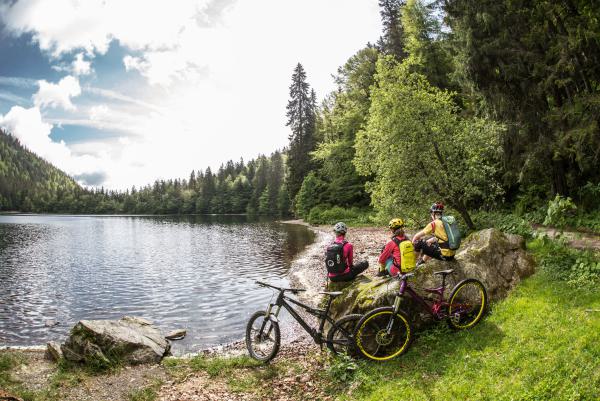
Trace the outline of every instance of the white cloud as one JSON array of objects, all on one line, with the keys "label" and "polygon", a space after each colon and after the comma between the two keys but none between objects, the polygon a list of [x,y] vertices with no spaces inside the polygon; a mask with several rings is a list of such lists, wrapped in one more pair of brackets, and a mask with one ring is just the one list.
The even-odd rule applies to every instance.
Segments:
[{"label": "white cloud", "polygon": [[92,70],[91,66],[91,62],[89,61],[84,60],[84,56],[83,53],[78,53],[75,58],[71,65],[72,70],[73,74],[78,75],[86,75],[90,74]]},{"label": "white cloud", "polygon": [[[114,39],[132,49],[158,49],[171,48],[176,45],[179,33],[191,22],[195,23],[194,17],[208,5],[220,1],[192,0],[180,0],[175,4],[161,1],[135,0],[87,0],[83,1],[63,0],[32,0],[17,2],[10,6],[5,6],[1,14],[8,30],[17,34],[32,32],[41,49],[47,51],[56,56],[78,49],[84,49],[89,53],[104,54],[108,49],[110,41]],[[214,13],[215,9],[211,7],[210,12]]]},{"label": "white cloud", "polygon": [[19,106],[13,106],[5,116],[0,115],[0,126],[19,139],[22,144],[33,152],[61,169],[73,177],[80,177],[80,183],[84,185],[91,184],[102,184],[102,182],[90,182],[95,178],[101,177],[106,180],[106,171],[118,171],[106,150],[106,145],[87,146],[86,153],[74,154],[64,141],[56,142],[51,139],[50,135],[53,125],[44,121],[38,106],[27,109]]},{"label": "white cloud", "polygon": [[99,171],[102,164],[101,160],[95,157],[89,155],[73,156],[71,151],[63,141],[55,142],[49,137],[53,126],[43,121],[42,116],[38,107],[33,107],[28,109],[18,106],[13,106],[5,116],[0,115],[0,125],[20,140],[21,143],[33,152],[72,175]]},{"label": "white cloud", "polygon": [[71,103],[71,98],[81,94],[81,88],[77,79],[71,76],[66,76],[60,80],[57,85],[43,80],[38,81],[39,89],[37,93],[33,95],[33,99],[35,106],[42,107],[61,107],[67,110],[76,110],[75,106]]},{"label": "white cloud", "polygon": [[109,114],[109,108],[105,105],[92,106],[89,112],[89,116],[91,120],[101,120]]},{"label": "white cloud", "polygon": [[[65,126],[76,125],[115,134],[104,140],[95,134],[91,145],[83,139],[68,145],[75,155],[93,155],[105,161],[100,170],[106,173],[105,186],[119,189],[147,184],[158,178],[185,177],[193,169],[215,167],[229,159],[249,159],[287,145],[289,130],[286,126],[285,109],[289,96],[289,86],[293,69],[299,61],[305,66],[310,84],[321,98],[335,87],[330,75],[366,43],[375,41],[381,32],[377,2],[358,0],[270,0],[239,2],[232,0],[205,1],[181,0],[173,4],[149,0],[31,0],[27,2],[21,0],[10,6],[0,6],[0,18],[12,34],[31,33],[41,48],[53,55],[68,58],[67,69],[76,54],[87,62],[101,58],[113,39],[125,50],[122,72],[111,71],[111,76],[96,76],[104,70],[96,68],[96,73],[81,79],[85,84],[77,103],[79,110],[47,109],[45,121]],[[72,95],[45,105],[71,105]],[[150,85],[128,77],[139,73]],[[100,153],[99,140],[105,144]]]}]

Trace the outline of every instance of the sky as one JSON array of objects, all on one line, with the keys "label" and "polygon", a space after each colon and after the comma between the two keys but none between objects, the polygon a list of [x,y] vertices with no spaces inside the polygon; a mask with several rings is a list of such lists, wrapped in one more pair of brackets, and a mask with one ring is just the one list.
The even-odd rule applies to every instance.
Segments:
[{"label": "sky", "polygon": [[307,73],[307,80],[320,100],[336,88],[331,75],[355,53],[369,42],[376,42],[382,31],[376,0],[178,0],[172,2],[149,0],[0,0],[0,126],[14,135],[28,148],[72,176],[83,186],[122,190],[151,183],[157,179],[185,178],[194,170],[215,169],[228,160],[249,160],[261,154],[268,154],[287,145],[290,132],[285,115],[293,69],[300,61]]}]

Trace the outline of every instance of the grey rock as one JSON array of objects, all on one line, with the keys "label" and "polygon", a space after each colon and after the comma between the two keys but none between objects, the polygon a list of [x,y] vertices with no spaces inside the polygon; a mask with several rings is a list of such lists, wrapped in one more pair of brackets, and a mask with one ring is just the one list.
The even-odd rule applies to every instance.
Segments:
[{"label": "grey rock", "polygon": [[49,319],[44,322],[45,327],[53,327],[59,325],[59,324],[60,323],[53,319]]},{"label": "grey rock", "polygon": [[[535,263],[532,257],[526,252],[524,239],[517,235],[505,234],[495,229],[487,229],[470,234],[464,241],[453,262],[432,260],[415,270],[415,276],[409,279],[409,283],[420,293],[419,288],[433,288],[441,286],[441,277],[433,275],[433,272],[454,268],[454,274],[447,276],[445,297],[449,296],[454,285],[466,278],[476,278],[485,285],[490,301],[496,301],[504,298],[513,287],[524,278],[530,276],[535,270]],[[363,314],[377,307],[392,305],[399,286],[399,281],[388,277],[371,278],[361,275],[349,283],[334,283],[329,290],[342,291],[342,295],[337,297],[332,304],[331,313],[334,320],[351,313]],[[413,303],[411,297],[404,297],[401,309],[406,311],[413,320],[415,330],[431,322],[419,306]]]},{"label": "grey rock", "polygon": [[63,355],[60,344],[59,344],[55,342],[48,342],[47,345],[47,352],[50,357],[56,362],[60,361],[63,357]]},{"label": "grey rock", "polygon": [[165,339],[170,340],[180,340],[186,337],[187,331],[184,329],[178,329],[170,332],[165,336]]},{"label": "grey rock", "polygon": [[159,330],[148,321],[144,319],[135,317],[125,317],[119,320],[82,320],[74,326],[66,342],[61,347],[66,360],[105,365],[110,365],[116,362],[124,364],[158,363],[170,350],[170,343],[163,338]]}]

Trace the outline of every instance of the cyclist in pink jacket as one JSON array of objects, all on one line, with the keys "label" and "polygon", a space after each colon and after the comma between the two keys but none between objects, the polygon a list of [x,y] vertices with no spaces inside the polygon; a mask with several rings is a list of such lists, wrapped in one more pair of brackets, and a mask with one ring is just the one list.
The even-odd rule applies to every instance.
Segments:
[{"label": "cyclist in pink jacket", "polygon": [[353,245],[344,238],[347,232],[347,226],[342,221],[335,224],[333,231],[336,235],[335,240],[326,248],[326,257],[325,262],[328,273],[328,278],[333,282],[346,281],[350,281],[358,275],[368,268],[368,261],[363,261],[356,264],[353,263]]}]

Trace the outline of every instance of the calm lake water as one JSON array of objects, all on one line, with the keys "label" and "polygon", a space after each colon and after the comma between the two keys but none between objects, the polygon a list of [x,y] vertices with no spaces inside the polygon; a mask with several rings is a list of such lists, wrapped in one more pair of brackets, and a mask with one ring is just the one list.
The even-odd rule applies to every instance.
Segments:
[{"label": "calm lake water", "polygon": [[[11,215],[0,215],[0,345],[39,345],[51,340],[63,340],[72,326],[80,319],[116,319],[128,314],[148,318],[164,331],[179,328],[189,329],[187,339],[174,343],[174,353],[191,352],[210,346],[243,338],[247,318],[254,310],[265,308],[273,292],[253,284],[258,279],[277,284],[287,284],[286,277],[292,258],[315,238],[306,227],[266,221],[253,221],[243,216],[162,216],[158,217]],[[45,327],[49,319],[58,322],[56,327]]]}]

